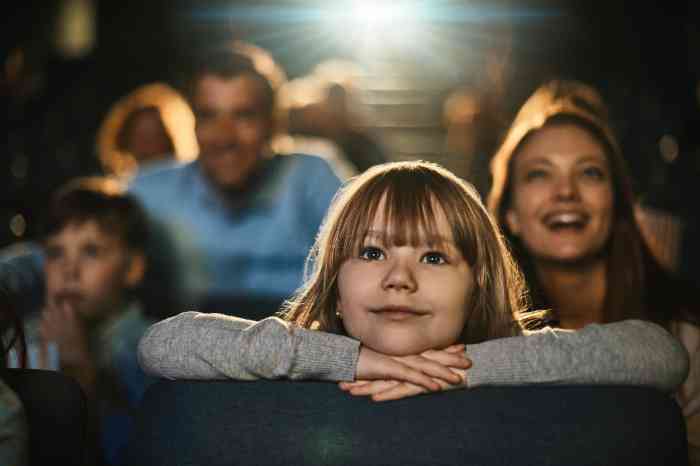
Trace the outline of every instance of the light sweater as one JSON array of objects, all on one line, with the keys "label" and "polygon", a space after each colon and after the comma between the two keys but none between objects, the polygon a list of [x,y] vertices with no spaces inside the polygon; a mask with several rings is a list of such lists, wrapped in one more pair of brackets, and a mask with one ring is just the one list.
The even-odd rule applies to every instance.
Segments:
[{"label": "light sweater", "polygon": [[[359,353],[360,342],[349,337],[301,328],[273,316],[257,322],[226,315],[190,311],[162,320],[149,328],[139,343],[139,363],[148,374],[173,379],[230,379],[245,380],[286,378],[334,381],[354,381]],[[467,386],[534,384],[588,384],[649,386],[667,391],[676,390],[687,376],[689,364],[688,354],[680,342],[661,326],[645,321],[630,320],[609,324],[592,324],[578,331],[547,328],[521,336],[498,339],[466,346],[466,355],[473,363],[467,371]]]}]

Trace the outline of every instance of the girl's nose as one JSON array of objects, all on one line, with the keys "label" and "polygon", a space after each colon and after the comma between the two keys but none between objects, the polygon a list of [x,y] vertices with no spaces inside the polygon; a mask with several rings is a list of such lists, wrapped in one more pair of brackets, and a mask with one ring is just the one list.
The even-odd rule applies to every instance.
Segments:
[{"label": "girl's nose", "polygon": [[382,282],[382,287],[387,290],[411,292],[415,291],[417,287],[414,271],[411,265],[400,259],[395,259],[390,265],[386,273]]}]

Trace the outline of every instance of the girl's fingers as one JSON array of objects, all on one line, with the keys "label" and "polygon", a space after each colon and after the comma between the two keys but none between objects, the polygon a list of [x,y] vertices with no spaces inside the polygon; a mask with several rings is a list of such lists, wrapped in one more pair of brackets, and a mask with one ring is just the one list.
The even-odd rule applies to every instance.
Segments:
[{"label": "girl's fingers", "polygon": [[[421,387],[408,383],[399,383],[392,387],[388,387],[386,390],[377,391],[373,392],[371,396],[373,401],[379,402],[384,401],[396,400],[426,393],[426,390]],[[436,380],[440,385],[442,390],[452,390],[459,387],[447,383],[441,380]]]},{"label": "girl's fingers", "polygon": [[[452,384],[456,384],[461,383],[461,377],[444,364],[423,356],[408,356],[404,357],[398,358],[401,362],[414,369],[432,378],[439,379]],[[413,383],[410,379],[405,381]]]},{"label": "girl's fingers", "polygon": [[360,380],[358,381],[349,382],[343,381],[345,382],[339,382],[338,384],[341,389],[342,390],[347,391],[354,387],[358,387],[366,384],[370,382],[371,381],[364,380]]},{"label": "girl's fingers", "polygon": [[[349,390],[349,393],[355,396],[371,396],[375,394],[380,393],[387,390],[395,387],[398,385],[403,384],[403,382],[384,380],[376,380],[360,386],[354,387]],[[426,390],[425,389],[421,387],[422,390]]]},{"label": "girl's fingers", "polygon": [[450,353],[464,353],[466,346],[466,345],[461,343],[459,344],[455,344],[448,347],[443,350],[444,351]]},{"label": "girl's fingers", "polygon": [[467,358],[463,351],[463,349],[458,351],[450,352],[447,350],[429,350],[421,353],[421,356],[439,363],[445,366],[461,369],[466,369],[470,368],[472,364],[470,359]]},{"label": "girl's fingers", "polygon": [[378,402],[396,400],[418,395],[425,393],[425,390],[418,386],[407,383],[402,383],[395,386],[374,394],[372,396],[372,400]]},{"label": "girl's fingers", "polygon": [[436,391],[440,389],[439,384],[433,380],[433,376],[428,372],[417,367],[408,365],[398,361],[393,361],[397,364],[386,375],[385,379],[393,380],[398,382],[400,381],[412,383],[420,386],[430,391]]}]

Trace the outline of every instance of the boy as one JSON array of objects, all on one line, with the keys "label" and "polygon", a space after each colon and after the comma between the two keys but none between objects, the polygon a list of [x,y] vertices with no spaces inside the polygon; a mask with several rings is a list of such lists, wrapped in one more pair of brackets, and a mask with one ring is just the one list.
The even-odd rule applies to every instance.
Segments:
[{"label": "boy", "polygon": [[132,410],[138,403],[149,381],[136,362],[136,346],[140,337],[153,320],[145,317],[139,307],[135,292],[143,277],[146,265],[144,250],[147,238],[147,225],[142,209],[117,181],[101,177],[88,177],[73,180],[57,191],[50,204],[43,245],[45,254],[44,269],[46,280],[46,304],[39,316],[27,323],[28,335],[33,338],[35,349],[30,348],[30,365],[37,367],[55,366],[77,379],[87,396],[92,419],[99,422],[99,428],[102,460],[109,464],[115,464],[120,449],[126,443]]}]

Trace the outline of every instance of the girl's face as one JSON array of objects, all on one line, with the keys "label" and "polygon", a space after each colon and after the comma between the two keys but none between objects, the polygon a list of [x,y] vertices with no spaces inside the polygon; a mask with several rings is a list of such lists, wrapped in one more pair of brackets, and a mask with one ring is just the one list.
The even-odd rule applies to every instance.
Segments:
[{"label": "girl's face", "polygon": [[512,234],[519,237],[528,251],[535,259],[570,263],[592,258],[600,253],[610,236],[614,201],[610,167],[603,146],[587,131],[571,123],[544,127],[532,135],[515,157],[511,184],[512,202],[506,213],[506,223]]},{"label": "girl's face", "polygon": [[454,242],[450,227],[441,209],[436,206],[436,231],[440,238],[428,238],[423,232],[417,245],[405,244],[401,245],[385,244],[384,237],[391,243],[393,231],[385,231],[384,204],[382,200],[359,254],[346,260],[340,267],[338,278],[339,297],[337,306],[347,333],[371,349],[390,355],[416,354],[429,349],[443,348],[457,342],[465,324],[474,286],[473,272]]}]

